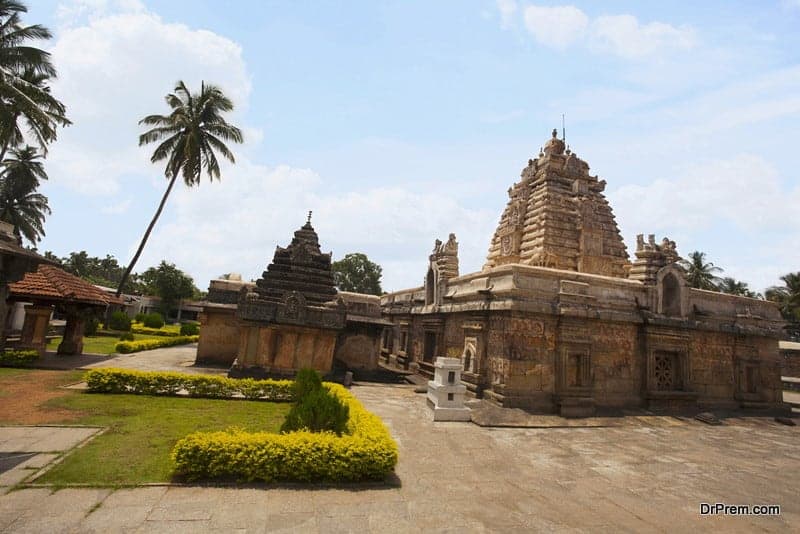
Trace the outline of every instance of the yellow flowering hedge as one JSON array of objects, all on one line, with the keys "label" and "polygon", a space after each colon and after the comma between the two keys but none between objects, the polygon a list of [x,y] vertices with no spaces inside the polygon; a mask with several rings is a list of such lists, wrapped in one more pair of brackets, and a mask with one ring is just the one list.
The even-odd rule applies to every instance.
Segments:
[{"label": "yellow flowering hedge", "polygon": [[340,436],[330,433],[293,432],[284,434],[252,433],[234,429],[220,432],[196,432],[178,441],[171,453],[178,472],[189,479],[232,478],[248,481],[340,481],[381,480],[394,470],[398,457],[398,449],[388,430],[377,416],[369,412],[347,389],[338,384],[324,383],[325,387],[349,407],[349,417],[346,434]]},{"label": "yellow flowering hedge", "polygon": [[150,335],[169,337],[177,337],[181,335],[179,330],[170,330],[163,328],[152,328],[144,326],[139,323],[134,323],[131,327],[130,331],[134,333]]},{"label": "yellow flowering hedge", "polygon": [[184,336],[166,337],[163,339],[147,339],[135,341],[122,341],[116,344],[115,351],[119,353],[125,354],[147,350],[191,343],[195,343],[199,340],[199,336]]},{"label": "yellow flowering hedge", "polygon": [[39,357],[39,353],[35,350],[6,350],[1,352],[0,353],[0,366],[21,367],[25,367],[34,363]]},{"label": "yellow flowering hedge", "polygon": [[95,393],[122,393],[152,395],[177,395],[179,391],[184,390],[191,396],[213,398],[231,398],[238,394],[250,400],[291,401],[293,396],[293,380],[274,380],[236,379],[214,375],[196,375],[173,372],[142,371],[116,368],[101,368],[88,371],[85,376],[88,390]]}]

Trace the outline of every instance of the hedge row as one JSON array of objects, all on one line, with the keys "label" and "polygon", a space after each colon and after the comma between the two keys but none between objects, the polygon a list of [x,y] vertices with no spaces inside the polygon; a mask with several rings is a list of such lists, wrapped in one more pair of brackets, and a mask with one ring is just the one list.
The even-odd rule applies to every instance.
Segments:
[{"label": "hedge row", "polygon": [[8,350],[6,351],[0,352],[0,366],[21,367],[28,366],[40,357],[36,350]]},{"label": "hedge row", "polygon": [[199,336],[178,336],[162,339],[149,339],[134,341],[122,341],[116,344],[115,351],[119,353],[126,354],[135,352],[191,343],[195,343],[199,340]]},{"label": "hedge row", "polygon": [[272,380],[234,379],[223,376],[207,375],[194,375],[172,372],[153,372],[111,368],[102,368],[88,371],[85,377],[89,391],[97,393],[122,393],[152,395],[175,395],[182,390],[186,390],[191,396],[213,398],[231,398],[239,394],[250,400],[260,399],[275,401],[292,401],[294,382],[289,380]]},{"label": "hedge row", "polygon": [[393,470],[398,458],[397,445],[380,419],[366,410],[352,394],[340,385],[328,383],[324,386],[350,408],[346,434],[339,437],[332,433],[293,432],[284,434],[250,433],[239,430],[216,432],[196,432],[178,441],[171,453],[179,473],[190,479],[231,478],[248,481],[347,481],[384,479]]},{"label": "hedge row", "polygon": [[171,337],[178,337],[181,335],[179,331],[173,330],[167,330],[159,328],[152,328],[140,325],[141,324],[133,324],[129,330],[134,333],[152,335],[156,336]]}]

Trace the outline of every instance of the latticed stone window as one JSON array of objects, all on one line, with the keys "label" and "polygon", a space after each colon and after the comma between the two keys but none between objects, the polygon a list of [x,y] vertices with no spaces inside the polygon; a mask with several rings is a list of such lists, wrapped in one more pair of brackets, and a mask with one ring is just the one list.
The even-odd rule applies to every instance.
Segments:
[{"label": "latticed stone window", "polygon": [[654,356],[654,365],[653,369],[655,386],[658,391],[674,391],[683,389],[683,381],[681,365],[678,353],[672,352],[656,352]]}]

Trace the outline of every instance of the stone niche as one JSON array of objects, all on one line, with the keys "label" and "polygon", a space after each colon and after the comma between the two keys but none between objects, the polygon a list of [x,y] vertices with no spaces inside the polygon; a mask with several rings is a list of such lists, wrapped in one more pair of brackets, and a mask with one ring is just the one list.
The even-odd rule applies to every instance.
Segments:
[{"label": "stone niche", "polygon": [[325,374],[332,370],[334,352],[338,333],[345,327],[346,307],[342,299],[337,297],[331,269],[331,253],[321,253],[317,234],[311,225],[310,220],[295,233],[291,243],[287,248],[277,247],[272,262],[254,286],[243,286],[240,291],[236,316],[239,322],[239,341],[237,355],[229,374],[236,376],[290,375],[302,368],[312,368]]}]

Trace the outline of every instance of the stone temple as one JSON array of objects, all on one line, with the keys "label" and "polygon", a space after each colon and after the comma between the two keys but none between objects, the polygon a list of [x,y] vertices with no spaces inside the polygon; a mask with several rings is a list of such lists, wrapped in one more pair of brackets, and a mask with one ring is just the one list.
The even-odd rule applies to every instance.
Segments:
[{"label": "stone temple", "polygon": [[423,286],[385,295],[380,299],[383,316],[393,324],[383,332],[382,358],[430,377],[437,357],[460,358],[463,368],[462,379],[470,394],[502,405],[572,416],[592,415],[597,410],[628,408],[701,410],[707,408],[783,408],[778,347],[782,321],[778,308],[771,302],[688,288],[674,241],[639,235],[633,260],[629,257],[604,191],[606,182],[589,173],[589,165],[566,147],[555,130],[536,159],[529,160],[518,181],[508,189],[509,199],[491,243],[482,271],[460,275],[456,237],[452,233],[446,243],[436,240]]},{"label": "stone temple", "polygon": [[381,334],[385,327],[392,324],[381,318],[379,296],[336,291],[334,284],[330,253],[323,253],[309,213],[308,221],[294,233],[292,240],[286,247],[277,246],[272,261],[256,282],[244,282],[239,278],[211,281],[207,301],[200,316],[201,329],[196,362],[230,365],[230,376],[270,376],[291,375],[301,368],[311,368],[326,374],[336,370],[353,370],[364,376],[377,371]]}]

